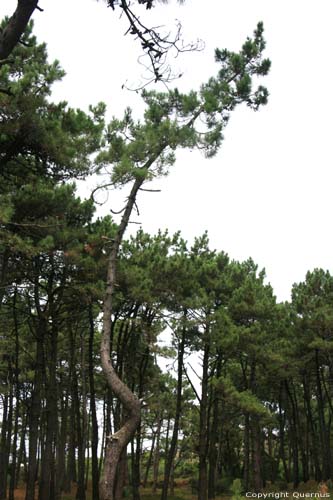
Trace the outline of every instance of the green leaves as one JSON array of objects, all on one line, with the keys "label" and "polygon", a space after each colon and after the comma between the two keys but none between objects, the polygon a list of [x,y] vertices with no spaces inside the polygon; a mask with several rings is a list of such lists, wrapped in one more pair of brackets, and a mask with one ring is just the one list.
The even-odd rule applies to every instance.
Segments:
[{"label": "green leaves", "polygon": [[[268,59],[263,59],[262,54],[265,47],[262,23],[259,23],[252,39],[248,38],[239,53],[231,52],[227,50],[216,50],[215,57],[220,67],[217,77],[212,77],[197,91],[191,91],[187,94],[181,94],[177,88],[166,93],[144,90],[141,95],[147,107],[142,121],[134,122],[130,110],[126,110],[122,120],[114,118],[108,126],[106,134],[107,147],[98,155],[97,162],[99,167],[112,166],[111,181],[116,185],[122,185],[141,177],[146,180],[162,175],[166,175],[175,158],[169,151],[175,151],[180,148],[198,148],[208,157],[214,156],[222,145],[224,129],[228,122],[231,111],[238,105],[244,103],[255,110],[267,103],[268,93],[266,87],[260,86],[254,89],[254,78],[265,75],[269,72],[270,63]],[[196,128],[200,121],[200,130]]]},{"label": "green leaves", "polygon": [[226,400],[232,405],[240,409],[244,412],[253,415],[263,418],[267,419],[271,419],[271,415],[269,411],[263,404],[250,390],[246,390],[242,391],[237,390],[230,378],[226,377],[222,377],[215,381],[218,390],[222,392]]},{"label": "green leaves", "polygon": [[82,111],[69,108],[65,102],[54,104],[48,99],[54,82],[58,81],[65,75],[58,62],[48,63],[45,44],[37,44],[36,38],[32,34],[32,23],[30,23],[23,37],[24,45],[17,46],[13,52],[10,64],[0,65],[0,88],[5,90],[0,93],[0,170],[1,192],[9,192],[44,175],[57,181],[86,175],[92,167],[91,156],[101,146],[105,107],[102,103],[90,108],[89,114]]}]

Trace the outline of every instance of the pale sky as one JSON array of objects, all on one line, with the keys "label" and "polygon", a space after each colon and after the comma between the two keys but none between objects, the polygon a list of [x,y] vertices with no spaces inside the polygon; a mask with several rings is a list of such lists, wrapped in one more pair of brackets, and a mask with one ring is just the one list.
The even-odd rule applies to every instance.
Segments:
[{"label": "pale sky", "polygon": [[[184,75],[176,84],[182,91],[197,87],[217,71],[213,56],[214,47],[238,49],[260,20],[264,22],[267,45],[266,55],[273,61],[270,76],[261,81],[270,91],[269,105],[255,113],[243,107],[233,115],[225,133],[225,141],[218,155],[212,160],[207,160],[198,153],[180,152],[168,178],[155,182],[153,186],[163,191],[155,194],[143,193],[138,201],[141,214],[139,220],[144,230],[152,233],[167,227],[171,233],[180,230],[189,241],[207,229],[213,248],[226,251],[231,258],[243,260],[251,256],[260,267],[266,267],[267,277],[279,300],[289,300],[291,284],[304,280],[306,271],[320,266],[333,272],[333,240],[331,227],[333,210],[332,179],[331,123],[333,115],[332,23],[333,5],[331,0],[276,0],[208,0],[189,0],[181,7],[171,0],[168,6],[157,6],[146,18],[152,24],[174,26],[176,18],[182,22],[184,37],[189,41],[199,38],[205,41],[205,51],[198,53],[187,53],[170,62]],[[138,47],[133,38],[124,36],[125,24],[102,1],[88,0],[39,0],[44,12],[35,12],[35,32],[39,40],[47,42],[51,59],[59,59],[67,74],[63,81],[55,87],[53,99],[66,99],[71,106],[86,109],[89,104],[106,101],[109,115],[119,116],[128,104],[135,109],[135,115],[140,116],[142,106],[139,95],[121,88],[123,83],[134,84],[139,81],[142,70],[137,61]],[[103,212],[119,208],[126,193],[111,194]],[[16,5],[16,0],[1,0],[0,17],[12,13]],[[79,188],[81,193],[88,193],[95,185],[94,179]]]}]

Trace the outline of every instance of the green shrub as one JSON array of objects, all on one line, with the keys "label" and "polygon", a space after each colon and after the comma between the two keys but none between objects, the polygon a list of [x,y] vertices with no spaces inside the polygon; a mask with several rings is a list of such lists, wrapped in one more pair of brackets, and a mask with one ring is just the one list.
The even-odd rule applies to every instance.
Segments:
[{"label": "green shrub", "polygon": [[231,489],[232,495],[232,500],[241,500],[242,498],[242,491],[243,489],[241,479],[238,478],[233,481],[233,482],[230,489]]},{"label": "green shrub", "polygon": [[226,476],[217,480],[215,486],[215,492],[218,494],[230,493],[231,489],[231,486],[233,482],[233,478],[231,477]]}]

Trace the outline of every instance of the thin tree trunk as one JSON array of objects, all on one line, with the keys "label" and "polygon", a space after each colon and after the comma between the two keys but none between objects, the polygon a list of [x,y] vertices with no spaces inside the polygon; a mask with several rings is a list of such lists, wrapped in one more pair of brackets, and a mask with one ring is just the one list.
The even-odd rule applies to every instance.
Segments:
[{"label": "thin tree trunk", "polygon": [[41,396],[43,376],[44,358],[44,342],[45,328],[44,321],[40,321],[39,330],[37,337],[36,362],[34,381],[34,386],[31,401],[29,424],[29,452],[28,475],[26,489],[26,495],[25,500],[34,500],[35,496],[35,484],[37,477],[37,456],[38,446],[39,426],[41,410]]},{"label": "thin tree trunk", "polygon": [[77,440],[78,454],[77,458],[78,470],[78,481],[76,497],[79,500],[85,500],[86,497],[85,492],[85,461],[84,448],[83,431],[81,419],[80,404],[80,400],[78,391],[78,387],[77,374],[75,370],[73,374],[74,386],[74,399],[75,413],[77,436]]},{"label": "thin tree trunk", "polygon": [[[207,466],[208,440],[208,373],[209,351],[209,344],[206,338],[204,346],[202,381],[202,392],[200,404],[199,442],[199,473],[198,496],[198,500],[207,500],[207,489],[208,485]],[[204,334],[207,335],[208,331]]]},{"label": "thin tree trunk", "polygon": [[73,332],[70,330],[69,335],[70,333],[69,373],[70,401],[70,409],[69,413],[70,417],[70,426],[68,430],[69,434],[68,445],[68,454],[66,472],[64,487],[64,491],[68,493],[71,489],[71,483],[77,481],[76,453],[76,449],[75,445],[76,441],[76,417],[75,394],[75,382],[74,382],[76,366],[75,365],[75,341]]},{"label": "thin tree trunk", "polygon": [[163,420],[161,416],[158,417],[158,418],[156,434],[156,445],[154,453],[153,468],[153,487],[152,489],[153,493],[156,493],[158,480],[159,467],[160,455],[160,437],[162,424]]},{"label": "thin tree trunk", "polygon": [[3,298],[6,292],[6,276],[8,264],[9,257],[9,253],[7,250],[3,250],[5,251],[0,252],[0,309],[2,304]]},{"label": "thin tree trunk", "polygon": [[290,478],[289,471],[285,454],[285,433],[286,415],[286,411],[283,412],[283,402],[282,398],[283,392],[283,383],[281,382],[279,394],[279,454],[283,464],[285,479],[288,484],[290,482]]},{"label": "thin tree trunk", "polygon": [[24,474],[26,478],[27,476],[27,470],[26,449],[26,445],[25,445],[27,430],[27,418],[25,415],[22,419],[22,422],[20,438],[20,444],[18,454],[17,464],[15,478],[15,488],[18,488],[18,484],[20,480],[21,466],[22,463],[24,467]]},{"label": "thin tree trunk", "polygon": [[315,429],[313,414],[311,406],[311,399],[310,390],[306,375],[304,373],[303,378],[303,384],[305,405],[306,405],[307,420],[309,424],[311,439],[311,448],[313,461],[314,469],[315,480],[319,482],[322,478],[321,468],[319,462],[319,457],[316,432]]},{"label": "thin tree trunk", "polygon": [[315,357],[316,363],[316,372],[317,394],[317,402],[319,421],[321,447],[323,455],[322,462],[323,480],[329,480],[331,473],[331,464],[330,441],[330,437],[328,433],[326,428],[324,403],[321,382],[320,374],[319,355],[317,348]]},{"label": "thin tree trunk", "polygon": [[146,466],[143,482],[143,487],[145,488],[147,485],[149,473],[152,463],[153,455],[154,455],[156,436],[156,432],[153,431],[152,440],[149,455]]},{"label": "thin tree trunk", "polygon": [[174,456],[173,461],[171,466],[170,477],[170,494],[173,498],[175,490],[175,488],[174,490],[175,482],[175,458]]},{"label": "thin tree trunk", "polygon": [[248,413],[246,413],[244,417],[244,477],[244,484],[246,491],[248,491],[250,483],[250,418]]},{"label": "thin tree trunk", "polygon": [[251,428],[252,432],[253,450],[253,466],[254,486],[256,491],[261,491],[263,487],[262,468],[262,457],[261,453],[262,449],[261,442],[261,433],[259,419],[256,417],[252,417],[251,421],[252,423]]},{"label": "thin tree trunk", "polygon": [[140,484],[140,470],[141,448],[141,429],[140,423],[136,433],[136,437],[132,439],[132,462],[131,460],[132,467],[132,494],[133,500],[140,500],[140,490],[139,492]]},{"label": "thin tree trunk", "polygon": [[[218,425],[220,416],[219,413],[219,408],[218,391],[212,387],[211,391],[213,391],[213,411],[212,422],[210,426],[210,435],[208,457],[209,466],[208,483],[208,498],[211,499],[215,498],[215,487],[217,467],[217,462],[218,430]],[[222,362],[222,353],[218,351],[217,356],[216,371],[216,375],[217,379],[221,376]]]},{"label": "thin tree trunk", "polygon": [[[185,324],[182,329],[181,336],[178,342],[178,370],[177,385],[176,408],[172,437],[169,452],[166,458],[166,462],[164,479],[162,491],[161,500],[167,500],[168,494],[169,481],[177,446],[179,429],[180,419],[182,407],[182,390],[183,370],[184,354],[185,348],[186,328]],[[184,311],[184,321],[186,318],[186,311]]]},{"label": "thin tree trunk", "polygon": [[99,500],[99,475],[98,452],[98,426],[96,408],[94,373],[94,323],[92,306],[90,303],[89,310],[89,323],[90,327],[89,342],[89,375],[90,397],[90,407],[92,431],[91,442],[92,475],[92,495],[94,500]]},{"label": "thin tree trunk", "polygon": [[[61,418],[61,422],[59,439],[57,449],[57,454],[56,487],[56,499],[60,500],[61,496],[61,492],[63,491],[65,485],[66,463],[66,441],[67,437],[68,415],[68,408],[69,404],[68,399],[68,387],[66,393],[67,394],[61,396],[61,408],[60,412]],[[60,380],[60,386],[62,386],[61,379]]]},{"label": "thin tree trunk", "polygon": [[[167,457],[169,449],[169,438],[170,430],[171,418],[170,413],[167,418],[166,434],[165,441],[164,457]],[[164,459],[164,475],[165,473],[166,462]]]},{"label": "thin tree trunk", "polygon": [[19,346],[17,314],[16,305],[17,294],[17,290],[15,289],[13,300],[13,316],[14,320],[15,340],[15,373],[14,377],[15,385],[15,416],[14,431],[12,452],[11,473],[9,492],[9,500],[14,500],[14,492],[16,485],[17,461],[17,450],[18,432],[18,428],[20,408],[20,399],[19,376]]},{"label": "thin tree trunk", "polygon": [[7,432],[8,422],[9,400],[9,394],[6,394],[3,398],[2,423],[1,429],[0,444],[0,500],[5,500],[7,495],[6,496],[7,484],[7,470],[8,472],[7,452],[6,448],[7,444]]},{"label": "thin tree trunk", "polygon": [[41,467],[41,474],[39,486],[39,500],[55,500],[55,454],[54,452],[57,433],[57,425],[58,421],[57,408],[57,377],[56,373],[57,359],[57,345],[58,333],[53,320],[51,332],[50,347],[50,358],[48,361],[49,371],[49,375],[47,383],[46,406],[46,428],[45,445]]},{"label": "thin tree trunk", "polygon": [[298,444],[298,438],[297,419],[295,403],[293,397],[289,388],[289,385],[287,381],[285,381],[285,385],[287,394],[289,398],[291,405],[292,412],[291,413],[290,423],[291,443],[292,447],[293,469],[293,480],[294,488],[298,488],[297,487],[299,483],[299,479]]}]

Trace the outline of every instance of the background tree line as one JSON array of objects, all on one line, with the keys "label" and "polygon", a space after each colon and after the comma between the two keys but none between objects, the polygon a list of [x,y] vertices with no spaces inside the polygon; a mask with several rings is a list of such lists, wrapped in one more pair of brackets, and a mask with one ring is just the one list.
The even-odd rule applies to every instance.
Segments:
[{"label": "background tree line", "polygon": [[[107,440],[126,424],[128,413],[105,380],[99,362],[102,311],[109,254],[119,228],[110,216],[94,219],[94,201],[77,198],[74,181],[97,171],[107,162],[116,164],[112,184],[139,183],[162,173],[174,160],[173,151],[178,147],[200,147],[208,156],[214,154],[222,142],[222,130],[236,105],[244,102],[255,109],[268,99],[264,87],[252,92],[251,71],[258,76],[267,72],[270,64],[260,56],[264,46],[261,26],[238,54],[217,50],[216,58],[223,68],[199,92],[187,95],[144,93],[147,109],[144,123],[134,123],[128,110],[123,119],[105,124],[103,103],[90,108],[89,114],[50,100],[52,84],[64,75],[58,63],[48,63],[45,45],[38,45],[29,26],[24,35],[23,43],[14,49],[11,62],[0,66],[0,192],[0,327],[1,347],[0,370],[1,397],[0,458],[0,499],[13,499],[16,487],[24,482],[27,500],[61,498],[75,483],[77,499],[86,499],[88,483],[94,499],[100,498],[99,485]],[[332,275],[319,269],[308,274],[304,283],[293,286],[291,303],[277,303],[272,289],[265,281],[265,275],[251,259],[237,263],[224,253],[210,249],[207,235],[199,236],[191,246],[178,234],[148,235],[141,230],[121,244],[118,255],[118,275],[113,297],[110,354],[116,373],[142,402],[142,417],[129,446],[121,452],[113,493],[117,500],[129,489],[136,500],[140,499],[140,484],[160,491],[163,500],[173,493],[175,477],[189,478],[200,499],[213,498],[236,478],[241,478],[245,489],[302,482],[331,478],[332,365],[331,348]],[[193,124],[202,113],[207,123],[206,133],[196,131]],[[157,361],[160,356],[168,358],[172,369],[163,374]],[[158,336],[168,330],[170,342],[161,347]],[[146,163],[151,153],[157,162],[153,171]]]}]

